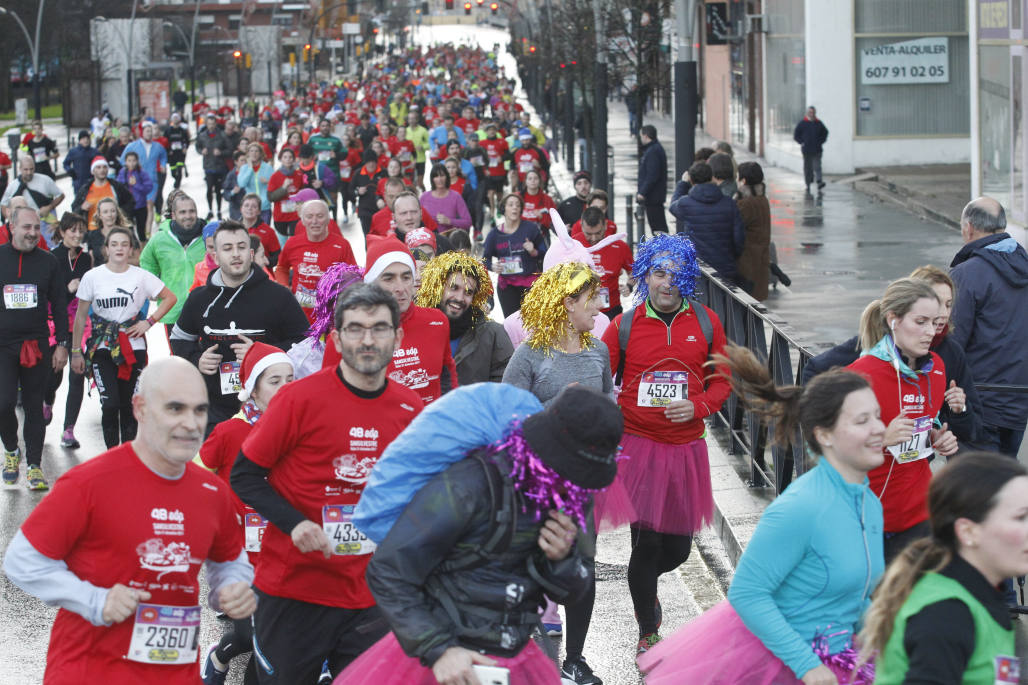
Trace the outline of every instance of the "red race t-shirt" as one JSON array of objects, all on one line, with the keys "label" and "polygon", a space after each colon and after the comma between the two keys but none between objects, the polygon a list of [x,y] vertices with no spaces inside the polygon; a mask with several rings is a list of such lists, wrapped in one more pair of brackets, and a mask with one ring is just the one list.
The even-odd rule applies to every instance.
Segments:
[{"label": "red race t-shirt", "polygon": [[282,248],[275,231],[265,223],[261,222],[248,229],[249,233],[258,237],[265,251],[266,255],[274,255]]},{"label": "red race t-shirt", "polygon": [[546,179],[546,175],[541,165],[541,157],[539,152],[534,149],[522,148],[518,148],[513,155],[515,168],[517,169],[519,180],[523,183],[528,172],[534,170],[538,171],[542,181],[545,185]]},{"label": "red race t-shirt", "polygon": [[504,139],[498,138],[493,139],[487,138],[480,141],[480,145],[486,152],[487,162],[486,175],[493,177],[501,177],[505,176],[503,158],[510,148]]},{"label": "red race t-shirt", "polygon": [[[354,507],[358,502],[371,470],[387,445],[410,423],[423,406],[415,392],[389,381],[381,395],[371,399],[359,397],[346,387],[335,368],[325,369],[281,388],[243,445],[242,452],[255,463],[270,470],[267,482],[307,519],[320,524],[333,515],[328,506]],[[303,554],[295,547],[288,533],[270,523],[265,533],[254,585],[268,594],[321,605],[351,609],[368,608],[376,603],[365,582],[365,570],[372,554],[334,554],[329,560],[319,551]]]},{"label": "red race t-shirt", "polygon": [[277,190],[283,186],[287,178],[292,179],[293,184],[288,193],[285,197],[273,203],[273,219],[277,222],[298,221],[298,207],[296,202],[289,200],[289,196],[298,192],[304,186],[304,173],[295,167],[293,174],[288,176],[279,169],[274,172],[269,181],[267,190],[269,194]]},{"label": "red race t-shirt", "polygon": [[541,192],[530,194],[526,192],[523,196],[524,207],[522,213],[522,219],[535,222],[544,228],[549,228],[552,223],[547,209],[556,208],[554,201],[548,194]]},{"label": "red race t-shirt", "polygon": [[[930,435],[930,431],[945,399],[946,379],[944,363],[936,353],[931,352],[931,369],[917,373],[915,379],[898,373],[891,363],[871,354],[863,355],[846,368],[864,375],[869,381],[880,406],[882,422],[887,426],[905,409],[909,418],[921,423]],[[898,461],[888,446],[883,451],[885,459],[882,464],[868,473],[871,489],[882,502],[885,533],[901,532],[928,519],[927,492],[932,473],[927,458]]]},{"label": "red race t-shirt", "polygon": [[[138,457],[129,442],[69,470],[57,481],[51,494],[41,500],[22,526],[22,531],[35,549],[51,559],[62,560],[77,577],[105,589],[119,583],[152,594],[144,604],[171,607],[197,607],[200,603],[198,573],[205,559],[220,563],[237,559],[243,549],[243,538],[232,497],[224,483],[195,464],[187,464],[184,476],[172,481],[152,472]],[[175,665],[143,663],[127,659],[136,623],[135,617],[111,626],[95,626],[77,614],[61,608],[52,628],[44,680],[47,685],[76,685],[101,681],[106,685],[157,683],[164,685],[196,685],[198,663]],[[138,612],[141,631],[154,613],[143,607]]]},{"label": "red race t-shirt", "polygon": [[[619,278],[622,271],[631,274],[633,263],[633,257],[631,249],[624,241],[618,240],[591,254],[593,261],[593,269],[600,274],[602,287],[606,292],[599,292],[601,302],[607,303],[601,305],[603,311],[621,305],[620,297]],[[578,233],[571,236],[577,241],[588,248],[590,244],[583,233]]]},{"label": "red race t-shirt", "polygon": [[305,232],[289,237],[281,251],[275,270],[276,280],[291,289],[309,319],[313,321],[313,312],[316,302],[317,282],[327,269],[336,263],[344,262],[356,265],[356,261],[348,241],[343,236],[330,234],[321,242],[311,242]]}]

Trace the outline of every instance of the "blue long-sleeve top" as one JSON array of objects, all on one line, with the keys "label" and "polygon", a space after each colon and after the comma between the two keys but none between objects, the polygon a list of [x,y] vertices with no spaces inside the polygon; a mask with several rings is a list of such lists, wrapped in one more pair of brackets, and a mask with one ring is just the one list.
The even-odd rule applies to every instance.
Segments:
[{"label": "blue long-sleeve top", "polygon": [[884,571],[882,507],[865,478],[862,484],[848,483],[828,461],[822,458],[815,467],[795,481],[766,509],[740,561],[728,594],[730,603],[749,630],[799,678],[822,663],[811,647],[816,636],[827,637],[831,654],[846,649],[869,602],[870,595]]},{"label": "blue long-sleeve top", "polygon": [[247,193],[254,193],[258,195],[261,201],[261,210],[271,210],[271,204],[267,196],[267,187],[274,170],[271,164],[263,160],[256,173],[251,163],[247,162],[240,166],[237,175],[237,183]]}]

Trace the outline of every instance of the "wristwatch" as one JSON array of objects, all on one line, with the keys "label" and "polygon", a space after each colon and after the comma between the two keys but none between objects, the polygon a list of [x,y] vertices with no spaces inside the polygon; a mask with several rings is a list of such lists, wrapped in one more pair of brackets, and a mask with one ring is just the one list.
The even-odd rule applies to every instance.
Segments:
[{"label": "wristwatch", "polygon": [[69,342],[67,341],[61,341],[57,342],[57,345],[61,347],[68,348],[69,346]]},{"label": "wristwatch", "polygon": [[157,322],[152,316],[148,316],[146,320],[146,321],[152,328]]}]

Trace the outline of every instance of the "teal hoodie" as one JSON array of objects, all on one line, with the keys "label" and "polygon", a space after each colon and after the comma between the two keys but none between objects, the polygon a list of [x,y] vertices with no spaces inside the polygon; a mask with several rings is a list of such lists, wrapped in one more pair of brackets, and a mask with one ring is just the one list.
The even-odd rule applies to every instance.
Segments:
[{"label": "teal hoodie", "polygon": [[739,563],[727,598],[748,629],[799,678],[822,663],[811,646],[816,636],[826,637],[832,655],[847,648],[884,570],[883,543],[883,517],[881,504],[871,491],[866,477],[861,484],[848,483],[827,460],[821,458],[816,466],[795,481],[767,507]]},{"label": "teal hoodie", "polygon": [[140,267],[160,278],[164,283],[178,298],[175,305],[160,321],[171,326],[176,322],[184,305],[194,278],[195,266],[205,257],[206,249],[202,235],[195,238],[185,249],[171,232],[169,219],[160,224],[158,231],[153,234],[143,249],[140,258]]}]

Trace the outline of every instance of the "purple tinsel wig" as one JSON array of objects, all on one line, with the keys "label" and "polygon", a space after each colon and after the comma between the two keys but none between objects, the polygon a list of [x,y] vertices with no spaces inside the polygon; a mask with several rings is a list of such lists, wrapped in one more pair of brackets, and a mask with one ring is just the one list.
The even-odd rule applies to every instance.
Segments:
[{"label": "purple tinsel wig", "polygon": [[341,262],[330,266],[319,279],[316,290],[316,304],[314,310],[314,321],[308,331],[307,337],[314,339],[316,345],[322,345],[322,338],[333,328],[333,322],[335,303],[340,293],[348,287],[363,280],[363,270],[355,265]]},{"label": "purple tinsel wig", "polygon": [[[536,521],[541,520],[550,509],[560,510],[571,518],[580,529],[586,529],[586,513],[592,494],[603,490],[591,490],[574,484],[546,465],[532,449],[523,435],[520,420],[511,424],[505,437],[490,447],[491,453],[506,452],[512,463],[511,477],[515,488],[531,507]],[[622,459],[619,448],[618,460]]]},{"label": "purple tinsel wig", "polygon": [[841,631],[830,635],[816,635],[813,642],[814,651],[824,665],[836,675],[840,685],[872,685],[875,677],[874,663],[866,663],[860,664],[858,651],[851,645],[842,651],[835,654],[829,654],[829,639],[849,631]]},{"label": "purple tinsel wig", "polygon": [[638,282],[636,298],[637,304],[645,301],[648,296],[648,288],[645,277],[654,269],[663,269],[673,274],[673,284],[684,299],[694,294],[697,279],[700,274],[695,248],[692,242],[683,236],[659,233],[639,246],[632,269],[632,277]]}]

